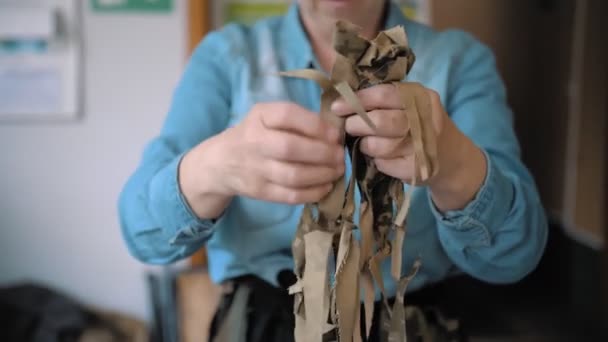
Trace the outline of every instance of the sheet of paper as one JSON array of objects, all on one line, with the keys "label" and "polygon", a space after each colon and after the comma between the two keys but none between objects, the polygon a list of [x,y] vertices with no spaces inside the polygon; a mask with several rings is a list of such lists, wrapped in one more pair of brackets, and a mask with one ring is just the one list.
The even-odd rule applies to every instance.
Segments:
[{"label": "sheet of paper", "polygon": [[5,116],[18,117],[22,115],[37,114],[57,114],[62,110],[63,104],[63,96],[62,69],[48,60],[43,63],[37,62],[33,59],[25,58],[16,58],[0,57],[0,115]]}]

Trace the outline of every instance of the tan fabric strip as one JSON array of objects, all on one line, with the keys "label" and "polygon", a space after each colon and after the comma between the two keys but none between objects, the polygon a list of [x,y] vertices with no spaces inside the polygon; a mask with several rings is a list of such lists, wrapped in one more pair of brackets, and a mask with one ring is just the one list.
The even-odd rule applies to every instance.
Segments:
[{"label": "tan fabric strip", "polygon": [[[409,94],[402,94],[406,97],[407,101],[404,105],[404,110],[407,116],[410,127],[410,133],[412,137],[412,142],[414,146],[414,151],[418,164],[419,162],[420,174],[423,181],[430,177],[430,171],[426,156],[424,151],[424,147],[422,137],[422,130],[419,115],[415,105],[415,98],[414,94]],[[403,89],[400,83],[397,88]]]},{"label": "tan fabric strip", "polygon": [[403,184],[397,181],[393,181],[390,189],[392,201],[396,206],[397,214],[393,221],[393,228],[395,231],[395,235],[391,247],[391,274],[394,280],[397,281],[401,278],[403,245],[406,232],[406,226],[403,224],[399,225],[398,217],[401,212],[401,208],[403,208],[405,200],[405,194]]},{"label": "tan fabric strip", "polygon": [[297,314],[295,317],[295,327],[294,334],[295,342],[308,342],[307,338],[306,329],[306,323],[305,316],[302,314]]},{"label": "tan fabric strip", "polygon": [[399,207],[397,215],[394,220],[395,238],[393,244],[391,259],[391,274],[394,280],[397,281],[401,278],[401,276],[403,245],[405,237],[407,225],[405,219],[409,211],[412,194],[416,184],[416,180],[418,175],[416,158],[414,156],[413,170],[414,168],[412,183],[402,200],[398,199],[397,204],[402,203]]},{"label": "tan fabric strip", "polygon": [[356,317],[357,313],[360,309],[359,286],[359,247],[352,235],[352,227],[349,222],[344,221],[344,227],[340,241],[340,250],[348,249],[342,258],[338,258],[339,266],[339,272],[336,273],[336,307],[339,330],[339,336],[341,341],[352,341],[354,335],[357,334],[356,325]]},{"label": "tan fabric strip", "polygon": [[383,277],[380,269],[380,265],[383,260],[390,255],[390,245],[387,241],[387,244],[374,255],[371,259],[369,263],[369,268],[374,280],[378,286],[382,295],[382,300],[386,310],[389,312],[391,311],[386,294]]},{"label": "tan fabric strip", "polygon": [[[353,223],[353,218],[355,211],[356,207],[355,198],[356,175],[358,171],[357,169],[358,157],[357,158],[358,152],[357,154],[356,148],[351,154],[351,175],[349,180],[349,184],[345,195],[346,197],[343,210],[342,211],[342,220],[347,220]],[[358,146],[359,141],[355,142],[355,146]]]},{"label": "tan fabric strip", "polygon": [[295,70],[279,72],[279,76],[307,79],[315,81],[324,91],[332,87],[333,83],[327,76],[327,75],[320,71],[312,69],[305,69],[301,70]]},{"label": "tan fabric strip", "polygon": [[393,307],[389,335],[389,341],[393,342],[402,341],[406,341],[406,334],[405,323],[406,319],[404,297],[408,283],[415,277],[421,266],[421,262],[418,258],[414,263],[410,274],[402,278],[398,283],[395,300]]},{"label": "tan fabric strip", "polygon": [[400,206],[398,213],[394,221],[394,224],[399,227],[403,226],[404,223],[410,208],[411,199],[413,191],[416,186],[418,174],[418,169],[417,167],[418,163],[418,159],[415,155],[413,163],[413,178],[408,190],[404,197],[403,201]]},{"label": "tan fabric strip", "polygon": [[346,82],[353,89],[357,89],[360,81],[358,76],[353,66],[353,62],[349,59],[337,53],[334,65],[332,69],[332,74],[331,79],[334,80],[334,85],[342,82]]},{"label": "tan fabric strip", "polygon": [[356,303],[358,304],[356,312],[356,317],[354,329],[355,329],[353,336],[353,342],[363,342],[362,338],[361,329],[361,311],[360,300]]},{"label": "tan fabric strip", "polygon": [[339,329],[339,340],[352,341],[357,310],[360,302],[359,295],[359,261],[360,253],[359,246],[352,235],[352,230],[355,226],[352,222],[355,209],[354,196],[355,198],[356,153],[353,152],[351,176],[346,194],[346,199],[341,217],[342,227],[338,248],[336,264],[335,280],[332,305],[333,309],[332,316],[334,323],[338,323]]},{"label": "tan fabric strip", "polygon": [[415,101],[417,110],[419,114],[422,128],[422,135],[424,147],[424,151],[429,161],[431,169],[431,177],[435,175],[438,171],[439,167],[438,163],[436,135],[435,132],[432,117],[432,109],[429,96],[426,94],[424,90],[420,89]]},{"label": "tan fabric strip", "polygon": [[306,265],[305,266],[303,280],[303,291],[306,314],[306,341],[321,341],[326,328],[329,311],[328,264],[333,234],[325,231],[315,230],[304,235],[304,239],[306,247],[305,254]]},{"label": "tan fabric strip", "polygon": [[289,293],[294,295],[294,306],[295,324],[295,328],[294,332],[295,342],[306,342],[306,328],[305,309],[303,295],[302,290],[303,290],[301,281],[299,280],[296,284],[289,288]]},{"label": "tan fabric strip", "polygon": [[402,258],[402,252],[403,244],[405,236],[405,231],[404,227],[396,227],[394,240],[392,245],[393,245],[391,253],[391,274],[393,278],[397,281],[401,278]]},{"label": "tan fabric strip", "polygon": [[368,202],[361,202],[360,213],[359,228],[361,232],[361,255],[360,266],[362,267],[369,259],[372,255],[374,242],[373,239],[373,212],[371,207]]},{"label": "tan fabric strip", "polygon": [[391,38],[395,43],[401,46],[407,46],[409,45],[407,36],[402,26],[397,26],[392,28],[385,31],[384,32],[387,36]]},{"label": "tan fabric strip", "polygon": [[366,123],[367,125],[375,131],[376,127],[375,125],[368,116],[367,113],[359,100],[356,95],[347,82],[341,82],[337,84],[336,83],[335,88],[338,92],[344,99]]},{"label": "tan fabric strip", "polygon": [[368,268],[361,269],[361,283],[363,287],[364,291],[364,297],[365,323],[366,339],[369,338],[374,310],[375,291],[373,283],[372,275]]},{"label": "tan fabric strip", "polygon": [[303,209],[301,217],[296,231],[296,235],[292,243],[292,252],[294,260],[294,272],[299,279],[301,278],[304,266],[305,258],[305,248],[303,236],[306,233],[311,231],[313,227],[312,210],[311,205],[305,205]]}]

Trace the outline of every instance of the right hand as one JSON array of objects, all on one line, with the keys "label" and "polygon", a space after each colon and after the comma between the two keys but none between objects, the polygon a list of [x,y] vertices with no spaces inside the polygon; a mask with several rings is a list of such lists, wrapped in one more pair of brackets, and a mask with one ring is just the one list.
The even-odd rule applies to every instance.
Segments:
[{"label": "right hand", "polygon": [[333,184],[344,172],[344,149],[340,142],[341,138],[339,130],[323,120],[318,115],[292,103],[281,102],[256,104],[241,123],[217,136],[216,147],[217,186],[222,195],[231,196],[238,195],[268,201],[291,204],[299,204],[320,201],[332,188]]}]

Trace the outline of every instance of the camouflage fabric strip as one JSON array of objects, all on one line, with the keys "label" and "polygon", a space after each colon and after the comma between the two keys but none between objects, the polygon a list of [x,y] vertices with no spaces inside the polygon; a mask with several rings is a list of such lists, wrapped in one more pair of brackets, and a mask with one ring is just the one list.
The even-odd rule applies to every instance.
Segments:
[{"label": "camouflage fabric strip", "polygon": [[[338,323],[338,334],[339,340],[348,341],[352,341],[353,335],[357,335],[356,325],[357,313],[359,310],[359,260],[360,254],[359,245],[351,234],[354,227],[353,221],[353,217],[355,209],[355,180],[356,168],[352,168],[351,177],[346,194],[346,199],[341,217],[342,229],[338,246],[336,265],[334,289],[333,294],[334,312],[333,321]],[[354,154],[351,159],[356,161],[356,154]]]},{"label": "camouflage fabric strip", "polygon": [[402,278],[398,283],[395,304],[394,302],[390,323],[390,327],[388,341],[391,342],[402,342],[407,341],[406,328],[406,317],[404,299],[405,292],[408,284],[415,276],[419,270],[421,265],[420,259],[417,259],[414,263],[412,270],[409,275]]}]

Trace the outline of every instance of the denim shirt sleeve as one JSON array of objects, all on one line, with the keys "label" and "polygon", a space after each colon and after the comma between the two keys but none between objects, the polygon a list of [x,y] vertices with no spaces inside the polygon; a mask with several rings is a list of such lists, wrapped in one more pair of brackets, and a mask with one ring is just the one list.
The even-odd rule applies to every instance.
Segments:
[{"label": "denim shirt sleeve", "polygon": [[503,83],[498,74],[491,51],[468,35],[461,32],[452,31],[446,33],[447,39],[464,47],[456,59],[449,79],[446,108],[452,119],[462,132],[472,139],[485,155],[488,167],[486,178],[473,201],[462,210],[440,213],[429,197],[432,211],[436,219],[439,239],[448,256],[463,271],[486,282],[501,283],[518,281],[535,268],[543,252],[548,232],[546,218],[532,177],[520,159],[520,152],[513,126],[512,113],[508,107]]},{"label": "denim shirt sleeve", "polygon": [[172,104],[159,136],[152,140],[146,147],[139,165],[122,190],[119,201],[119,215],[123,236],[131,253],[137,258],[147,263],[164,264],[186,257],[198,250],[212,236],[214,223],[210,220],[200,220],[189,207],[179,188],[178,175],[179,164],[184,154],[205,139],[221,132],[227,126],[230,101],[230,82],[226,63],[227,45],[220,31],[210,34],[202,41],[194,52],[173,95]]}]

